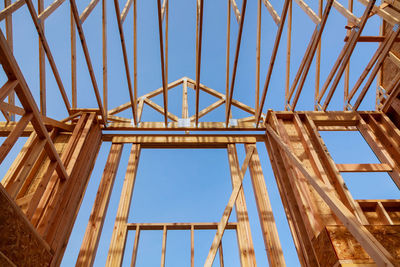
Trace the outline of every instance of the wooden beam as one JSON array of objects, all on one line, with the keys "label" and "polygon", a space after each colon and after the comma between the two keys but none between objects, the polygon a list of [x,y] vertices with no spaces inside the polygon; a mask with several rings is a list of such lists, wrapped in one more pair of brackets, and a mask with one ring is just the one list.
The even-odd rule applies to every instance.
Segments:
[{"label": "wooden beam", "polygon": [[5,19],[21,7],[25,4],[25,1],[23,0],[18,0],[16,1],[7,7],[0,11],[0,21]]},{"label": "wooden beam", "polygon": [[96,100],[100,110],[103,121],[106,122],[105,117],[105,113],[99,91],[97,83],[92,64],[87,45],[85,36],[83,30],[82,25],[79,19],[79,15],[77,7],[75,0],[70,0],[71,10],[73,15],[80,39],[85,58],[87,67],[88,69],[92,84],[95,94]]},{"label": "wooden beam", "polygon": [[310,18],[315,24],[320,24],[321,22],[321,18],[316,14],[315,13],[303,0],[295,0],[296,2],[300,7]]},{"label": "wooden beam", "polygon": [[33,126],[39,137],[46,140],[46,145],[45,147],[48,154],[52,161],[57,161],[57,172],[62,179],[67,179],[68,176],[65,170],[65,168],[58,154],[41,118],[40,114],[33,97],[25,80],[12,53],[2,32],[0,32],[0,61],[6,74],[9,79],[14,80],[18,80],[18,84],[15,89],[20,101],[26,112],[32,112],[33,116],[31,121]]},{"label": "wooden beam", "polygon": [[387,266],[395,266],[395,261],[393,257],[375,238],[356,218],[340,200],[336,196],[329,192],[331,190],[322,181],[310,174],[304,167],[299,159],[274,131],[271,126],[267,125],[267,134],[278,144],[281,149],[288,157],[328,205],[336,215],[344,224],[351,233],[378,265]]},{"label": "wooden beam", "polygon": [[269,0],[262,0],[264,4],[269,12],[272,18],[276,24],[278,27],[280,23],[280,18],[278,14],[274,8],[273,7]]},{"label": "wooden beam", "polygon": [[235,16],[238,23],[240,23],[241,17],[240,11],[235,0],[230,0],[230,1],[232,8],[234,11]]},{"label": "wooden beam", "polygon": [[337,167],[340,172],[389,172],[393,170],[393,169],[390,165],[386,163],[378,164],[368,163],[370,164],[336,164]]},{"label": "wooden beam", "polygon": [[135,229],[135,236],[133,250],[132,254],[131,267],[135,267],[136,263],[137,254],[139,242],[140,234],[141,228],[140,230],[140,225],[137,225]]},{"label": "wooden beam", "polygon": [[[144,98],[144,103],[145,103],[164,116],[165,108],[164,109],[160,106],[154,102],[148,99],[149,98]],[[178,117],[170,112],[167,112],[167,117],[176,122],[178,121]]]},{"label": "wooden beam", "polygon": [[127,220],[128,218],[130,205],[132,197],[133,189],[135,183],[136,175],[141,147],[140,149],[140,145],[133,144],[131,150],[130,156],[128,161],[128,165],[123,185],[114,228],[111,240],[109,251],[107,258],[106,266],[117,266],[121,265],[124,253],[127,233]]},{"label": "wooden beam", "polygon": [[227,107],[227,111],[225,117],[225,122],[228,128],[232,102],[235,82],[237,69],[238,62],[240,49],[244,22],[246,10],[247,0],[243,0],[242,5],[242,11],[240,23],[238,33],[234,60],[231,79],[229,95],[225,96],[227,97],[227,101],[226,103]]},{"label": "wooden beam", "polygon": [[57,8],[63,4],[65,0],[55,0],[54,2],[49,5],[46,9],[42,11],[38,11],[38,18],[42,23],[42,21],[44,22]]},{"label": "wooden beam", "polygon": [[361,21],[361,20],[354,15],[349,9],[347,9],[336,0],[334,0],[333,5],[334,8],[346,18],[347,18],[347,20],[355,25],[359,25]]},{"label": "wooden beam", "polygon": [[55,79],[60,91],[62,98],[67,109],[68,113],[70,113],[70,104],[66,93],[60,76],[56,65],[52,54],[44,32],[43,28],[38,19],[35,8],[31,0],[26,0],[26,3],[33,22],[38,33],[41,43],[43,46],[43,48],[46,53],[49,63],[54,75]]},{"label": "wooden beam", "polygon": [[133,2],[133,0],[127,0],[125,5],[120,16],[121,23],[124,23],[124,21],[126,17]]},{"label": "wooden beam", "polygon": [[163,94],[164,114],[164,127],[167,128],[168,126],[168,116],[167,118],[168,110],[168,95],[167,82],[165,74],[164,51],[163,36],[162,29],[161,8],[161,0],[157,0],[158,20],[160,51],[160,58],[162,82]]},{"label": "wooden beam", "polygon": [[258,153],[255,144],[245,144],[246,153],[252,149],[253,149],[253,154],[249,163],[249,169],[256,202],[258,214],[262,231],[266,251],[267,251],[269,266],[286,266],[281,245],[280,242],[270,201],[264,178]]},{"label": "wooden beam", "polygon": [[99,0],[91,0],[87,7],[86,7],[82,13],[79,18],[80,18],[81,23],[83,24],[84,22],[93,10],[97,4],[98,4]]},{"label": "wooden beam", "polygon": [[114,3],[117,20],[120,38],[123,55],[124,61],[125,71],[127,79],[129,95],[131,105],[132,113],[132,117],[135,124],[136,125],[137,124],[136,109],[136,100],[133,92],[130,73],[127,53],[124,34],[121,20],[120,15],[119,2],[118,0],[114,0]]},{"label": "wooden beam", "polygon": [[285,0],[282,11],[280,23],[277,32],[275,39],[274,45],[271,56],[267,74],[264,86],[260,104],[259,109],[256,115],[256,128],[258,127],[262,112],[265,103],[266,95],[268,90],[271,77],[276,57],[279,46],[282,33],[284,26],[289,5],[290,1],[292,0]]},{"label": "wooden beam", "polygon": [[195,89],[196,93],[195,98],[195,125],[197,126],[199,118],[199,104],[200,88],[200,84],[201,62],[202,40],[203,15],[203,12],[204,0],[199,0],[201,1],[196,1],[197,5],[196,6],[196,12],[197,16],[196,17],[196,78],[195,76],[196,84]]},{"label": "wooden beam", "polygon": [[161,259],[161,267],[165,267],[166,248],[167,236],[167,227],[165,224],[163,227],[163,237],[162,242]]},{"label": "wooden beam", "polygon": [[251,147],[247,153],[246,152],[246,157],[242,166],[240,173],[232,174],[233,175],[238,175],[240,180],[235,184],[227,205],[223,213],[220,223],[218,224],[218,228],[213,240],[211,247],[204,266],[208,267],[212,266],[214,260],[223,235],[231,213],[234,205],[238,197],[243,184],[243,179],[254,151],[254,147]]},{"label": "wooden beam", "polygon": [[107,161],[103,173],[93,206],[89,220],[77,260],[76,266],[93,266],[94,260],[96,255],[97,249],[105,218],[107,213],[107,209],[117,172],[123,148],[123,144],[119,144],[113,143],[111,146]]},{"label": "wooden beam", "polygon": [[[340,81],[344,71],[350,60],[350,58],[354,50],[357,43],[357,39],[358,39],[366,24],[373,6],[374,6],[376,0],[371,0],[369,4],[365,10],[358,28],[354,28],[351,34],[351,38],[349,42],[347,42],[337,60],[328,78],[324,84],[322,91],[324,94],[333,76],[331,74],[337,72],[336,76],[329,91],[322,108],[325,111]],[[339,70],[337,71],[339,64],[341,64]]]},{"label": "wooden beam", "polygon": [[[198,113],[198,118],[200,118],[204,116],[210,112],[214,110],[225,103],[225,101],[224,99],[220,99],[209,106],[205,108]],[[195,115],[194,115],[190,117],[190,121],[192,122],[195,121],[196,117]]]}]

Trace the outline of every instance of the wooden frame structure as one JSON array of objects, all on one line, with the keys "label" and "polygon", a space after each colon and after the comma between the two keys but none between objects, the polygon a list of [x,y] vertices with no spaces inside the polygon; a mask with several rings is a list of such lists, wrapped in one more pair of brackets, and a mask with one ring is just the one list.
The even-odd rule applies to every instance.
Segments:
[{"label": "wooden frame structure", "polygon": [[[244,174],[249,170],[265,248],[270,266],[286,266],[256,144],[265,143],[301,266],[400,266],[400,199],[355,200],[343,180],[341,172],[386,172],[400,190],[400,1],[384,0],[378,7],[374,0],[358,0],[362,5],[356,9],[353,0],[349,0],[347,9],[337,0],[318,1],[318,12],[303,0],[295,0],[297,7],[316,25],[295,74],[291,76],[293,9],[295,4],[290,0],[275,3],[271,0],[257,0],[255,107],[234,99],[235,86],[243,35],[248,1],[242,0],[240,9],[235,0],[227,0],[227,31],[225,93],[207,86],[200,81],[203,37],[204,0],[196,0],[195,79],[184,77],[170,83],[168,78],[169,0],[156,0],[162,86],[139,97],[138,94],[138,10],[138,0],[127,0],[121,12],[119,1],[113,0],[129,97],[129,101],[112,109],[108,108],[107,1],[101,0],[102,80],[103,91],[101,95],[83,25],[100,1],[94,0],[80,13],[75,0],[70,0],[71,88],[64,87],[45,29],[45,22],[65,1],[56,0],[47,7],[39,0],[36,8],[31,0],[4,1],[4,8],[0,12],[0,22],[5,24],[5,33],[0,30],[0,60],[6,79],[0,90],[0,109],[5,122],[0,122],[0,135],[6,138],[0,147],[0,164],[4,161],[20,137],[29,137],[1,182],[0,189],[0,266],[56,266],[60,265],[102,142],[112,143],[76,264],[81,267],[93,265],[124,145],[131,147],[129,159],[107,259],[106,266],[121,266],[128,232],[135,231],[131,266],[135,266],[142,230],[163,230],[161,266],[165,266],[168,230],[188,230],[191,237],[191,266],[194,266],[194,231],[216,229],[204,266],[212,266],[218,252],[220,266],[224,266],[224,254],[221,240],[225,230],[234,230],[238,241],[238,250],[241,266],[257,266],[243,187]],[[128,217],[141,150],[155,148],[202,148],[227,149],[233,191],[219,222],[155,223],[129,222]],[[39,39],[39,100],[35,99],[17,60],[13,52],[13,14],[26,5]],[[335,164],[319,131],[359,131],[381,163]],[[339,13],[347,21],[342,51],[331,63],[332,67],[321,87],[321,49],[323,37],[329,31],[325,27],[333,12]],[[281,88],[285,87],[284,111],[265,110],[267,97],[282,41],[286,30],[286,73]],[[98,108],[78,107],[77,63],[76,38],[78,34]],[[262,44],[261,39],[262,15],[265,10],[270,14],[276,32],[267,67],[264,86],[260,89]],[[61,120],[52,119],[47,109],[46,58],[55,80],[68,116]],[[362,42],[377,43],[376,50],[351,89],[350,61],[357,53],[357,44]],[[296,111],[310,73],[315,74],[314,106],[308,111]],[[133,15],[133,76],[131,71],[124,25],[131,8]],[[182,88],[182,114],[174,114],[168,107],[168,91]],[[375,111],[361,111],[367,93],[377,79]],[[361,35],[374,16],[382,22],[380,34],[375,36]],[[337,111],[329,109],[344,75],[343,105]],[[203,117],[225,105],[224,117],[219,121],[207,121]],[[158,121],[143,120],[146,106],[160,113],[164,119]],[[200,92],[217,99],[200,111]],[[232,65],[230,45],[232,27],[237,27],[236,45]],[[244,144],[246,155],[241,166],[236,147]],[[235,119],[232,114],[233,107],[247,113],[246,117]],[[195,93],[195,102],[190,104],[188,94],[191,87]],[[237,216],[237,222],[228,222],[234,206]],[[162,94],[162,106],[152,99]],[[127,109],[132,116],[122,116]],[[315,72],[310,70],[315,62]],[[237,25],[230,25],[236,19]]]}]

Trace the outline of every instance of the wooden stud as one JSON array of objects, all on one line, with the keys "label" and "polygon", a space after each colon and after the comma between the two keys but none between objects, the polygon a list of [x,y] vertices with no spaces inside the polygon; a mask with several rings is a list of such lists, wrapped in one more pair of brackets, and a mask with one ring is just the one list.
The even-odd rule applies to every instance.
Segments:
[{"label": "wooden stud", "polygon": [[140,234],[141,229],[139,224],[136,228],[135,232],[135,236],[133,250],[132,254],[131,267],[135,267],[136,263],[138,249]]}]

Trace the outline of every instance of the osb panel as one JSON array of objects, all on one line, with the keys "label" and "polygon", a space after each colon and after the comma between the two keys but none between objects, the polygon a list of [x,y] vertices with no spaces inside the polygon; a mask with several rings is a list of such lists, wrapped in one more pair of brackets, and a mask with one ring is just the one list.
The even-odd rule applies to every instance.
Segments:
[{"label": "osb panel", "polygon": [[34,233],[33,228],[29,227],[27,220],[24,220],[22,213],[19,209],[6,194],[4,188],[0,188],[0,250],[4,255],[18,266],[35,266],[49,266],[52,256],[45,248]]},{"label": "osb panel", "polygon": [[334,266],[338,259],[331,241],[328,234],[327,230],[324,228],[316,239],[312,242],[317,255],[318,263],[319,261],[320,266]]},{"label": "osb panel", "polygon": [[[359,264],[361,260],[364,264],[370,264],[374,263],[367,253],[347,229],[343,226],[327,226],[326,229],[333,246],[336,254],[339,260],[356,260]],[[400,225],[379,225],[375,226],[371,225],[367,225],[366,227],[372,234],[388,251],[398,262],[400,264]]]},{"label": "osb panel", "polygon": [[[395,75],[400,71],[398,67],[392,62],[392,60],[387,57],[384,62],[383,66],[382,67],[382,79],[381,83],[384,88],[387,89],[391,83]],[[395,42],[392,47],[390,51],[400,58],[400,42]],[[394,27],[387,23],[384,23],[384,35],[386,35],[392,31],[390,30]]]}]

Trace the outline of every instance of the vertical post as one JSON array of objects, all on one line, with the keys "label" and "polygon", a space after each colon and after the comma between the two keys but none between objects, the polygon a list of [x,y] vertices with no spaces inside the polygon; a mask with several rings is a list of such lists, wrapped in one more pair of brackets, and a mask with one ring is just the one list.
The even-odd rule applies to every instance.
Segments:
[{"label": "vertical post", "polygon": [[135,234],[134,245],[132,254],[131,267],[135,267],[136,263],[138,247],[140,235],[140,225],[137,225],[136,227]]},{"label": "vertical post", "polygon": [[245,144],[246,153],[252,146],[254,148],[254,152],[249,164],[249,169],[258,212],[264,240],[265,246],[267,253],[270,266],[285,266],[285,262],[276,226],[268,193],[257,150],[255,144]]},{"label": "vertical post", "polygon": [[[318,108],[317,101],[318,95],[319,97],[320,79],[320,71],[321,51],[321,39],[319,39],[318,42],[317,49],[316,62],[316,66],[315,85],[314,106],[314,110],[317,110]],[[318,15],[321,19],[323,15],[323,1],[321,0],[319,0],[319,1]]]},{"label": "vertical post", "polygon": [[102,178],[99,186],[94,204],[91,213],[79,254],[76,264],[76,266],[93,266],[94,261],[100,237],[110,198],[113,187],[119,164],[123,147],[123,144],[117,144],[113,143],[111,146],[107,161],[104,169]]},{"label": "vertical post", "polygon": [[261,36],[261,0],[258,0],[257,13],[257,35],[256,54],[256,79],[255,98],[255,109],[256,113],[258,112],[259,104],[259,97],[260,77],[260,56]]},{"label": "vertical post", "polygon": [[104,122],[105,126],[107,124],[108,110],[108,72],[107,65],[108,67],[107,60],[107,5],[106,7],[107,2],[106,0],[102,0],[102,41],[103,49],[102,53],[103,61],[103,104],[105,112],[104,117]]},{"label": "vertical post", "polygon": [[[250,227],[244,193],[243,188],[241,188],[238,196],[235,203],[235,207],[237,218],[237,231],[238,245],[240,254],[241,266],[256,266],[256,262],[255,257],[253,243],[251,235]],[[233,189],[237,184],[241,183],[240,171],[237,154],[236,148],[236,144],[228,144],[227,148],[228,152],[228,157],[230,168],[232,185]]]},{"label": "vertical post", "polygon": [[194,225],[191,225],[191,267],[194,267]]},{"label": "vertical post", "polygon": [[166,247],[167,231],[167,227],[168,226],[164,225],[163,230],[163,237],[162,244],[161,261],[161,267],[165,267],[165,263]]},{"label": "vertical post", "polygon": [[71,44],[71,81],[72,101],[72,108],[77,108],[77,89],[76,68],[76,27],[73,15],[72,8],[71,9],[70,14],[70,18]]},{"label": "vertical post", "polygon": [[[135,0],[133,0],[133,19],[134,47],[134,100],[135,110],[138,110],[137,105],[137,60],[137,1]],[[136,116],[137,116],[136,120],[137,124],[140,119],[137,113],[139,112],[136,112]]]},{"label": "vertical post", "polygon": [[[13,40],[12,13],[8,15],[5,20],[6,22],[6,34],[8,46],[10,47],[11,51],[13,51]],[[8,100],[9,104],[15,105],[15,93],[13,92],[9,95]],[[4,7],[6,8],[11,4],[11,0],[5,0],[4,3]],[[12,121],[15,121],[15,115],[11,113],[10,112],[11,117],[10,115]]]},{"label": "vertical post", "polygon": [[[350,58],[348,62],[346,65],[345,73],[344,90],[344,110],[348,110],[347,101],[349,90],[350,71]],[[348,8],[350,12],[353,12],[353,0],[348,0]],[[351,30],[347,30],[348,35],[350,31]],[[349,19],[348,21],[348,25],[350,23]]]},{"label": "vertical post", "polygon": [[219,257],[220,267],[224,267],[223,253],[222,242],[220,242],[219,249]]},{"label": "vertical post", "polygon": [[127,228],[126,226],[129,213],[129,209],[131,201],[136,175],[140,153],[140,144],[132,144],[132,146],[125,178],[124,181],[119,205],[116,218],[111,241],[109,251],[107,258],[106,266],[120,266],[122,262],[123,257],[125,248],[127,233]]},{"label": "vertical post", "polygon": [[[39,41],[39,67],[40,87],[40,110],[41,114],[45,116],[46,114],[46,83],[45,62],[45,52],[41,41],[39,37],[38,43]],[[38,14],[40,14],[44,9],[44,1],[42,0],[38,0]],[[44,30],[44,20],[40,20],[40,24],[43,30]]]},{"label": "vertical post", "polygon": [[288,109],[289,100],[288,98],[290,86],[290,71],[291,51],[291,42],[292,22],[292,2],[291,0],[289,1],[288,12],[288,16],[287,35],[287,44],[286,63],[286,74],[285,93],[285,101],[284,105],[286,110]]},{"label": "vertical post", "polygon": [[[230,1],[232,0],[227,0],[227,31],[226,50],[226,87],[225,100],[228,96],[229,92],[229,71],[230,53],[230,30],[231,12],[231,8]],[[226,114],[228,109],[227,102],[227,101],[225,101],[226,110]]]}]

